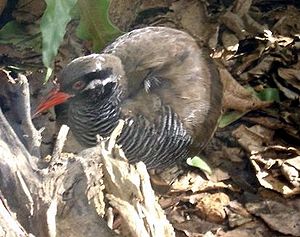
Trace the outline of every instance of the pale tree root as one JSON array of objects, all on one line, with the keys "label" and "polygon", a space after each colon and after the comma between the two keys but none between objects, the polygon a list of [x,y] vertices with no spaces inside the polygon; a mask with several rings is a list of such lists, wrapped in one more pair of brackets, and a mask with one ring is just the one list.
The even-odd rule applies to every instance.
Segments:
[{"label": "pale tree root", "polygon": [[19,80],[16,84],[16,90],[25,98],[21,98],[20,111],[25,114],[22,123],[22,129],[26,136],[26,148],[22,143],[0,109],[0,236],[62,236],[66,237],[97,236],[105,237],[120,236],[110,229],[103,217],[107,208],[104,200],[108,199],[112,207],[118,210],[123,219],[122,228],[122,235],[140,237],[163,237],[175,236],[173,228],[167,220],[162,209],[159,205],[150,184],[148,173],[144,164],[139,163],[135,166],[128,164],[124,159],[123,151],[114,143],[122,127],[122,120],[108,142],[103,139],[97,147],[84,150],[78,155],[61,153],[68,131],[68,127],[64,126],[60,130],[51,161],[45,169],[38,168],[39,156],[40,134],[33,126],[30,119],[29,92],[26,77],[20,75]]}]

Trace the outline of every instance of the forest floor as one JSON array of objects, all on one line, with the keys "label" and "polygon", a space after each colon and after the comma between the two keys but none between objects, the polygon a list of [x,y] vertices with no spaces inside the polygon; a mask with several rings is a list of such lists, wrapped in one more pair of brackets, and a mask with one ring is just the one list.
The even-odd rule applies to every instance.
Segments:
[{"label": "forest floor", "polygon": [[[124,31],[148,25],[165,25],[185,30],[197,39],[201,46],[208,47],[219,68],[224,88],[223,114],[217,132],[201,156],[211,169],[207,173],[193,167],[178,171],[176,167],[164,172],[156,172],[152,177],[153,186],[159,198],[159,202],[164,210],[178,237],[215,236],[230,237],[255,236],[300,236],[300,59],[300,5],[295,1],[250,1],[200,1],[192,0],[164,1],[160,0],[144,1],[128,0],[128,7],[113,2],[110,11],[112,22]],[[51,82],[44,84],[45,72],[41,59],[41,45],[38,21],[46,7],[44,2],[37,0],[29,1],[23,0],[2,12],[0,20],[0,78],[2,85],[7,84],[7,73],[14,77],[20,72],[28,77],[31,93],[31,105],[33,109],[52,87]],[[89,42],[83,41],[77,38],[75,32],[78,21],[74,20],[68,26],[66,35],[55,61],[55,74],[73,58],[92,52]],[[57,123],[55,111],[50,111],[33,120],[37,129],[44,127],[41,149],[43,158],[51,154],[58,130],[64,121],[63,116]],[[6,86],[0,86],[0,107],[14,128],[18,128],[18,120],[11,95]],[[82,149],[70,135],[63,150],[68,153],[77,153]],[[4,28],[9,20],[23,24],[24,28]],[[6,1],[0,1],[4,7]]]}]

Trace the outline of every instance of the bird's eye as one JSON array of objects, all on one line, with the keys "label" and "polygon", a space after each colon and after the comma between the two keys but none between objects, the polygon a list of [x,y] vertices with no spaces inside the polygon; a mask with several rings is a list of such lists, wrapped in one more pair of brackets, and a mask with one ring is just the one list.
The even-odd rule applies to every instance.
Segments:
[{"label": "bird's eye", "polygon": [[76,82],[75,82],[72,87],[73,87],[74,90],[80,90],[84,88],[85,86],[85,82],[80,80]]}]

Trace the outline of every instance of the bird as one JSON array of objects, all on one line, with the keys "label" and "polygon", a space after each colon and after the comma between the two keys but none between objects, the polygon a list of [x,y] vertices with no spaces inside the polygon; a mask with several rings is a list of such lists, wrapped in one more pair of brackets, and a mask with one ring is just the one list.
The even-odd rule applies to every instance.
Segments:
[{"label": "bird", "polygon": [[168,167],[180,163],[188,158],[199,154],[207,144],[214,133],[221,113],[222,97],[222,85],[216,65],[210,57],[207,49],[200,47],[191,35],[181,30],[167,27],[150,26],[131,31],[120,36],[100,52],[77,58],[65,66],[57,77],[56,85],[45,99],[38,105],[34,114],[38,114],[54,106],[68,102],[68,119],[67,123],[75,137],[83,147],[91,147],[97,144],[96,136],[108,137],[116,127],[120,119],[124,120],[124,126],[117,140],[130,163],[143,161],[148,169]]}]

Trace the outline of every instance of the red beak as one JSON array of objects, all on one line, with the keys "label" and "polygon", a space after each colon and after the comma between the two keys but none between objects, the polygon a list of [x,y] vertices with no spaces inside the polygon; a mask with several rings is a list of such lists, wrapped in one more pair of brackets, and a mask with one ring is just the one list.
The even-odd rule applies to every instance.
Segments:
[{"label": "red beak", "polygon": [[49,94],[44,101],[39,104],[34,113],[32,117],[34,118],[35,117],[40,113],[50,108],[65,102],[66,101],[71,97],[73,96],[73,95],[62,92],[57,88],[55,88],[51,90]]}]

